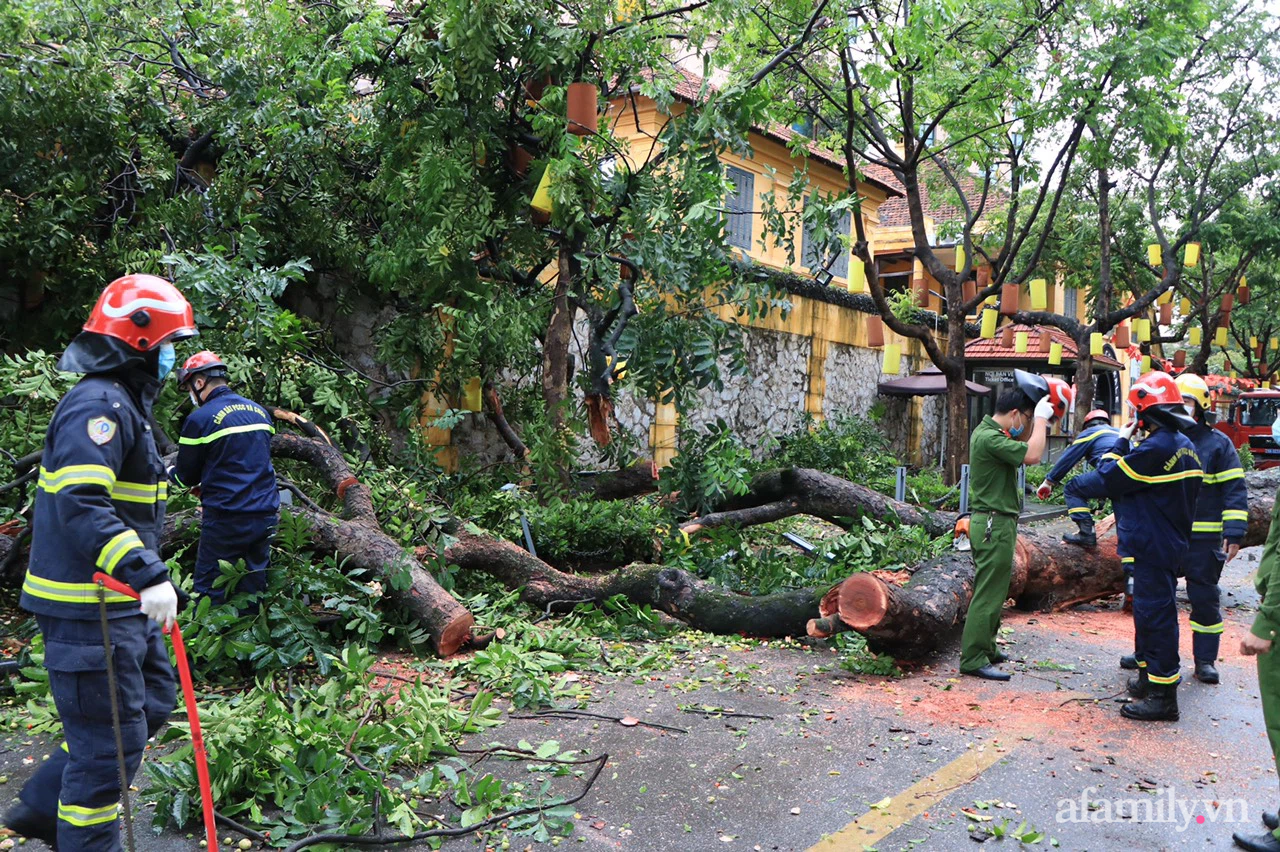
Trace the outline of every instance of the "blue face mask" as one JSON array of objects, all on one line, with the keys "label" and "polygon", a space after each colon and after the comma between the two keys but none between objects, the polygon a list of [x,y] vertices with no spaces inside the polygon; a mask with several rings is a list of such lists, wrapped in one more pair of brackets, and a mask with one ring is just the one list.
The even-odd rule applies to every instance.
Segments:
[{"label": "blue face mask", "polygon": [[1010,437],[1014,438],[1018,438],[1022,435],[1025,430],[1025,421],[1024,423],[1016,428],[1010,427],[1009,432]]},{"label": "blue face mask", "polygon": [[170,343],[164,343],[159,347],[158,354],[157,377],[162,382],[172,370],[176,362],[176,354],[175,347]]}]

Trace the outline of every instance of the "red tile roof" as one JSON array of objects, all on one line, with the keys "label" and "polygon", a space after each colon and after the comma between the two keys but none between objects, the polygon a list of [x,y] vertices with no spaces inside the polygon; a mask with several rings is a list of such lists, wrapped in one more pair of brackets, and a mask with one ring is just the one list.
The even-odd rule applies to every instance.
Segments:
[{"label": "red tile roof", "polygon": [[[789,127],[779,124],[771,124],[767,126],[753,126],[755,131],[784,145],[790,146],[796,139],[805,140],[801,146],[814,159],[843,170],[847,164],[844,157],[821,147]],[[883,189],[891,200],[904,194],[903,187],[890,169],[871,163],[862,163],[857,167],[865,181]],[[714,84],[678,65],[676,70],[680,76],[672,91],[676,97],[689,103],[698,103],[705,85],[706,90],[716,91]],[[653,74],[645,74],[651,80]]]},{"label": "red tile roof", "polygon": [[[925,215],[931,217],[936,224],[963,222],[965,218],[964,211],[949,184],[936,165],[925,163],[919,171],[921,202]],[[900,197],[888,199],[880,208],[881,224],[887,226],[903,226],[911,224],[905,194]],[[965,197],[975,209],[982,199],[982,188],[978,179],[967,171],[959,171],[955,176]],[[1008,202],[1008,195],[993,182],[988,192],[984,215],[988,216]],[[934,184],[939,198],[932,198],[930,192],[930,184]]]},{"label": "red tile roof", "polygon": [[[1076,344],[1069,335],[1055,328],[1044,326],[1039,327],[1019,324],[1012,325],[1015,334],[1020,331],[1029,332],[1028,351],[1024,353],[1016,353],[1013,346],[1007,347],[1002,346],[1001,339],[1003,331],[1006,326],[1002,326],[994,339],[977,338],[968,342],[965,347],[965,359],[971,361],[1019,361],[1031,363],[1043,363],[1047,365],[1049,355],[1038,350],[1038,333],[1049,332],[1052,341],[1063,345],[1062,363],[1075,363],[1077,354]],[[1118,370],[1122,367],[1119,361],[1104,355],[1093,357],[1094,364]]]}]

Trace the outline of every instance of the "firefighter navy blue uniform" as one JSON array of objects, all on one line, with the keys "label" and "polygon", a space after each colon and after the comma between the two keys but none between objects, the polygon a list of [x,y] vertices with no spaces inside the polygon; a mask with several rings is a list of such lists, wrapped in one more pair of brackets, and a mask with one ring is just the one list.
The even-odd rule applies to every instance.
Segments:
[{"label": "firefighter navy blue uniform", "polygon": [[1225,559],[1222,549],[1223,542],[1238,544],[1244,539],[1248,521],[1247,489],[1237,450],[1227,436],[1202,422],[1183,433],[1192,441],[1203,466],[1204,477],[1197,501],[1188,555],[1184,567],[1188,595],[1191,605],[1190,627],[1193,634],[1193,658],[1199,662],[1212,663],[1216,661],[1224,625],[1221,616],[1219,582]]},{"label": "firefighter navy blue uniform", "polygon": [[244,559],[246,573],[234,589],[238,593],[260,593],[266,589],[271,539],[275,530],[279,506],[278,489],[270,456],[270,439],[274,431],[270,416],[262,407],[221,385],[210,390],[203,404],[188,416],[182,428],[177,459],[171,475],[177,485],[200,488],[203,513],[194,582],[195,592],[210,596],[216,605],[226,601],[226,589],[214,585],[221,574],[220,560],[233,564]]},{"label": "firefighter navy blue uniform", "polygon": [[1124,556],[1133,558],[1135,646],[1139,667],[1145,667],[1150,683],[1171,685],[1179,682],[1178,619],[1175,596],[1177,574],[1185,560],[1203,474],[1200,460],[1190,439],[1172,429],[1160,428],[1134,448],[1122,437],[1113,442],[1098,469],[1072,479],[1064,488],[1069,499],[1113,498],[1119,540],[1124,544]]},{"label": "firefighter navy blue uniform", "polygon": [[[96,339],[85,345],[107,370],[80,369],[88,374],[60,400],[47,431],[37,487],[30,559],[21,594],[21,606],[34,614],[44,638],[50,688],[64,728],[65,739],[19,794],[21,802],[55,828],[60,849],[89,852],[121,850],[118,825],[120,785],[99,606],[99,588],[91,578],[100,570],[139,590],[169,580],[168,569],[158,554],[165,513],[167,483],[148,419],[159,385],[145,355],[109,338],[81,334]],[[105,597],[120,706],[125,763],[131,778],[138,768],[146,741],[164,724],[175,704],[175,681],[159,625],[142,614],[137,601],[108,591]]]},{"label": "firefighter navy blue uniform", "polygon": [[[1093,469],[1098,469],[1104,455],[1112,449],[1119,432],[1109,424],[1099,423],[1084,430],[1068,447],[1059,458],[1045,479],[1052,483],[1062,483],[1073,468],[1086,458]],[[1069,515],[1073,518],[1083,514],[1090,514],[1092,510],[1087,501],[1071,495],[1066,495],[1065,500]]]}]

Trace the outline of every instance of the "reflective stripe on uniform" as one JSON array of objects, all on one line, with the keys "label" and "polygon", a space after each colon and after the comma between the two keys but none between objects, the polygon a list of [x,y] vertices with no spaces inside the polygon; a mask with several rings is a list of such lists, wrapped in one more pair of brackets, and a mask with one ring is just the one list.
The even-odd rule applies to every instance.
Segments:
[{"label": "reflective stripe on uniform", "polygon": [[1127,556],[1125,557],[1121,557],[1121,564],[1131,564],[1135,562],[1135,557]]},{"label": "reflective stripe on uniform", "polygon": [[109,575],[113,574],[114,570],[125,554],[134,549],[140,549],[144,547],[142,541],[134,530],[130,529],[117,535],[108,541],[101,549],[95,564]]},{"label": "reflective stripe on uniform", "polygon": [[1102,460],[1110,460],[1117,461],[1122,459],[1124,457],[1116,453],[1110,452],[1102,455]]},{"label": "reflective stripe on uniform", "polygon": [[188,437],[184,436],[179,438],[179,443],[185,445],[197,445],[210,443],[233,434],[239,434],[257,431],[266,431],[273,434],[275,430],[269,423],[259,423],[225,428],[202,437]]},{"label": "reflective stripe on uniform", "polygon": [[1223,521],[1248,521],[1249,517],[1247,510],[1237,510],[1227,509],[1223,511]]},{"label": "reflective stripe on uniform", "polygon": [[63,488],[74,485],[100,485],[109,491],[116,482],[116,476],[113,470],[107,466],[88,464],[84,465],[70,465],[50,471],[40,466],[37,487],[48,493],[56,493]]},{"label": "reflective stripe on uniform", "polygon": [[1093,434],[1086,437],[1082,437],[1078,438],[1072,442],[1072,446],[1090,443],[1100,437],[1107,435],[1113,437],[1118,437],[1118,432],[1112,431],[1105,429],[1101,429]]},{"label": "reflective stripe on uniform", "polygon": [[136,503],[151,504],[167,499],[167,482],[162,482],[150,484],[117,480],[110,490],[110,495],[113,500]]},{"label": "reflective stripe on uniform", "polygon": [[1138,664],[1139,668],[1146,668],[1148,664],[1144,661],[1138,661]]},{"label": "reflective stripe on uniform", "polygon": [[[36,577],[28,571],[23,584],[23,592],[42,599],[65,603],[80,604],[97,604],[99,600],[99,586],[94,583],[67,583]],[[134,598],[107,590],[105,597],[106,603],[123,603],[134,602]]]},{"label": "reflective stripe on uniform", "polygon": [[1153,476],[1136,473],[1122,457],[1118,462],[1118,467],[1126,476],[1136,481],[1147,483],[1167,483],[1190,479],[1203,478],[1203,472],[1194,469]]},{"label": "reflective stripe on uniform", "polygon": [[1177,684],[1180,680],[1180,675],[1176,674],[1171,676],[1159,676],[1148,674],[1148,679],[1150,683],[1160,685],[1172,685]]},{"label": "reflective stripe on uniform", "polygon": [[1224,623],[1220,622],[1212,625],[1202,625],[1192,620],[1189,622],[1192,632],[1206,634],[1220,634],[1224,632]]},{"label": "reflective stripe on uniform", "polygon": [[1244,479],[1244,471],[1240,468],[1234,468],[1229,470],[1219,472],[1215,474],[1204,474],[1204,483],[1211,484],[1221,483],[1237,479]]},{"label": "reflective stripe on uniform", "polygon": [[1068,512],[1069,514],[1090,513],[1091,511],[1090,507],[1084,506],[1086,507],[1074,507],[1069,509]]},{"label": "reflective stripe on uniform", "polygon": [[90,808],[58,802],[58,819],[79,827],[98,825],[116,820],[118,816],[119,806],[118,802],[104,807]]},{"label": "reflective stripe on uniform", "polygon": [[1223,529],[1223,522],[1199,521],[1194,521],[1192,531],[1194,533],[1221,532]]}]

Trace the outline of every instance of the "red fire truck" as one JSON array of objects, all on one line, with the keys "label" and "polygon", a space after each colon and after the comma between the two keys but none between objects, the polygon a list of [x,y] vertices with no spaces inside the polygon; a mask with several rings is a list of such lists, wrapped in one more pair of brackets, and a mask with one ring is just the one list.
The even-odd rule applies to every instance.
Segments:
[{"label": "red fire truck", "polygon": [[1254,457],[1256,467],[1262,469],[1280,465],[1280,447],[1272,437],[1272,426],[1280,412],[1280,390],[1270,389],[1262,389],[1243,392],[1231,403],[1226,415],[1215,426],[1230,438],[1237,449],[1248,444]]}]

